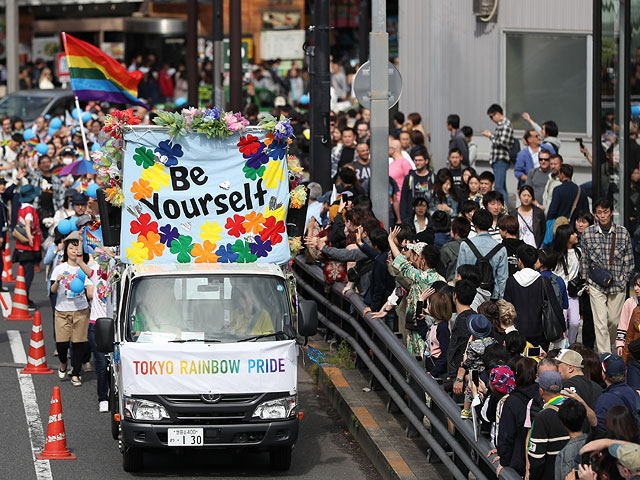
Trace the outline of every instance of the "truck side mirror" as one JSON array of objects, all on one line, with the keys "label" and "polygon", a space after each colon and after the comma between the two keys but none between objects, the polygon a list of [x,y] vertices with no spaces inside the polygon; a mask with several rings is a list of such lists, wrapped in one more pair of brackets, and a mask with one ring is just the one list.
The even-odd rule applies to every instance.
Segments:
[{"label": "truck side mirror", "polygon": [[113,318],[104,317],[96,319],[95,328],[95,338],[97,350],[103,353],[110,353],[114,351],[114,322]]},{"label": "truck side mirror", "polygon": [[298,328],[298,333],[302,336],[307,337],[315,335],[317,333],[318,315],[316,302],[311,300],[300,300],[299,303]]}]

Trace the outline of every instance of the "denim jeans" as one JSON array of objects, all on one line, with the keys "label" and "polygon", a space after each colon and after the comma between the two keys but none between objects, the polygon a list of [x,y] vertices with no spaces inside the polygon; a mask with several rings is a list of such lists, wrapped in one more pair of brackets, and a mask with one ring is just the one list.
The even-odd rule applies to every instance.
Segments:
[{"label": "denim jeans", "polygon": [[97,346],[95,340],[95,323],[89,323],[88,336],[89,343],[94,356],[95,368],[97,379],[97,389],[98,401],[108,401],[109,379],[107,371],[107,358],[105,354],[97,350]]},{"label": "denim jeans", "polygon": [[509,206],[508,205],[509,198],[508,197],[508,193],[506,187],[506,177],[507,171],[509,167],[509,163],[501,160],[497,160],[492,164],[493,171],[495,178],[495,190],[501,193],[504,197],[505,205]]}]

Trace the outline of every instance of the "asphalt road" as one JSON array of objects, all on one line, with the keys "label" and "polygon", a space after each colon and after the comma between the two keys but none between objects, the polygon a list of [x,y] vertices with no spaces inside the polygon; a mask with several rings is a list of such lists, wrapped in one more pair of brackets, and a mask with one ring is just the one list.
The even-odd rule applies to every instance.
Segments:
[{"label": "asphalt road", "polygon": [[[299,385],[301,409],[305,412],[297,445],[294,449],[291,470],[283,473],[270,470],[268,455],[246,453],[237,458],[224,451],[187,452],[180,455],[165,451],[145,456],[145,473],[129,474],[121,469],[121,458],[116,441],[111,438],[108,414],[98,412],[95,374],[91,372],[83,374],[83,386],[72,387],[68,377],[62,381],[55,375],[17,375],[14,356],[20,349],[17,340],[21,339],[24,350],[28,354],[32,323],[23,321],[0,321],[0,465],[0,479],[49,479],[80,480],[141,477],[146,478],[198,478],[202,477],[231,478],[299,477],[305,479],[353,479],[358,478],[377,479],[381,477],[357,445],[341,425],[336,414],[319,394],[318,390],[304,370],[299,370]],[[41,451],[43,438],[38,432],[38,414],[46,435],[52,389],[56,385],[60,386],[64,422],[66,430],[68,448],[77,456],[77,460],[54,460],[34,463],[32,450]],[[52,332],[52,313],[44,286],[44,274],[37,273],[31,291],[31,297],[39,306],[42,317],[48,365],[55,370],[58,366]],[[29,428],[23,396],[29,397],[30,384],[35,394]],[[13,353],[9,337],[15,337]],[[29,430],[36,432],[30,440]],[[40,475],[35,474],[38,467]]]}]

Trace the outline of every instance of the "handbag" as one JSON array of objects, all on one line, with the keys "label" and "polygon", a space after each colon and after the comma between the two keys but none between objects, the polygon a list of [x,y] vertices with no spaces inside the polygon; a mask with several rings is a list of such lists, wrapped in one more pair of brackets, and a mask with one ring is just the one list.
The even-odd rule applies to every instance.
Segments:
[{"label": "handbag", "polygon": [[550,302],[546,283],[544,278],[540,278],[543,284],[543,290],[541,310],[542,322],[544,335],[547,341],[554,342],[562,338],[565,329],[564,322],[564,318],[559,319]]},{"label": "handbag", "polygon": [[584,280],[578,276],[568,282],[567,287],[567,292],[570,297],[578,297],[585,284],[585,280]]},{"label": "handbag", "polygon": [[26,244],[30,243],[29,242],[29,238],[28,240],[27,232],[25,227],[21,225],[16,225],[12,231],[12,236],[21,243]]},{"label": "handbag", "polygon": [[[592,264],[589,269],[589,278],[594,282],[601,287],[605,289],[611,286],[613,281],[613,277],[610,271],[601,267],[596,264]],[[616,234],[614,229],[612,236],[612,240],[609,259],[609,268],[612,267],[615,248]]]}]

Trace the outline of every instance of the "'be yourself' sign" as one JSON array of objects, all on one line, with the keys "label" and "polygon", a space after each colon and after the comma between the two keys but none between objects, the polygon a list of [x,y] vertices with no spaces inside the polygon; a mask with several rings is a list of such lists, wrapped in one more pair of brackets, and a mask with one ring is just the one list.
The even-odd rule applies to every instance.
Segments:
[{"label": "'be yourself' sign", "polygon": [[247,263],[256,262],[285,263],[290,257],[285,221],[289,192],[286,150],[278,148],[271,135],[263,131],[231,135],[226,139],[208,139],[203,134],[191,134],[172,142],[163,130],[137,128],[124,134],[123,187],[125,200],[122,217],[121,247],[128,263],[170,262],[189,263]]}]

